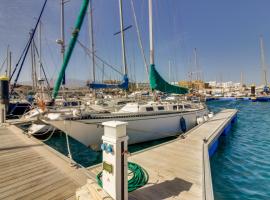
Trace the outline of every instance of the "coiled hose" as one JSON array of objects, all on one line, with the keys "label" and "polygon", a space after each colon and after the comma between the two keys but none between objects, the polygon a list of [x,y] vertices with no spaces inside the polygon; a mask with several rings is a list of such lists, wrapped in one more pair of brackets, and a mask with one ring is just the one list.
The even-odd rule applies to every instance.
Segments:
[{"label": "coiled hose", "polygon": [[[149,179],[149,175],[146,170],[137,164],[136,163],[128,162],[128,169],[130,172],[129,171],[129,176],[132,175],[131,179],[128,180],[128,192],[131,192],[147,184],[147,183]],[[101,187],[103,187],[102,180],[102,172],[101,172],[96,176],[98,184]]]}]

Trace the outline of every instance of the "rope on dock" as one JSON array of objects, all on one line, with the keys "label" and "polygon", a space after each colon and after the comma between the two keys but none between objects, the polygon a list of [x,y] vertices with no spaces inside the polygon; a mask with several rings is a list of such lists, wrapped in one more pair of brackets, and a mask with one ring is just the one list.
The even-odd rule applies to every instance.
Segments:
[{"label": "rope on dock", "polygon": [[[131,192],[147,184],[149,179],[149,175],[146,170],[139,165],[135,163],[131,162],[128,162],[128,170],[130,171],[129,175],[133,175],[131,179],[128,180],[128,192]],[[98,183],[100,187],[103,187],[102,180],[102,170],[96,177]]]},{"label": "rope on dock", "polygon": [[74,163],[74,159],[73,161],[72,154],[70,148],[69,140],[68,135],[66,129],[67,131],[66,126],[66,120],[64,120],[65,130],[64,132],[66,137],[66,141],[68,153],[68,157],[70,160],[70,162],[73,166]]},{"label": "rope on dock", "polygon": [[43,140],[41,139],[39,139],[40,141],[45,142],[49,140],[50,140],[54,133],[56,129],[55,127],[49,137]]},{"label": "rope on dock", "polygon": [[[40,133],[30,133],[30,135],[39,136],[45,135],[52,130],[53,127],[51,125],[50,127],[47,131]],[[53,133],[55,130],[54,128]]]}]

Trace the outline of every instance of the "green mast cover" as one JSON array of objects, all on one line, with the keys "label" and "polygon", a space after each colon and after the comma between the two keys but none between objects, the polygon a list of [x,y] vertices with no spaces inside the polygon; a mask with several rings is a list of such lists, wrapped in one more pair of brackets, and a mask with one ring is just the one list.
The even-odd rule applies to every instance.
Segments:
[{"label": "green mast cover", "polygon": [[157,90],[163,92],[170,93],[181,94],[185,94],[189,92],[188,88],[182,87],[177,86],[173,85],[170,84],[163,79],[156,69],[154,64],[151,64],[150,67],[149,79],[150,83],[150,88],[153,90]]},{"label": "green mast cover", "polygon": [[57,97],[62,80],[66,69],[71,56],[77,40],[79,32],[81,28],[85,15],[86,14],[89,2],[89,0],[83,0],[83,3],[81,7],[80,12],[75,25],[75,28],[72,34],[72,37],[69,43],[68,48],[64,56],[64,61],[63,61],[61,69],[56,82],[55,83],[53,91],[53,99],[55,99]]}]

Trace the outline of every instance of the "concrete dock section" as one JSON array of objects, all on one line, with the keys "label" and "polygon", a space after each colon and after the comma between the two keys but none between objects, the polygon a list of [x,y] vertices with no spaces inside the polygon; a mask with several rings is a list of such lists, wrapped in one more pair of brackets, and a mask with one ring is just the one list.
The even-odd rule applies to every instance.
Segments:
[{"label": "concrete dock section", "polygon": [[[237,110],[232,109],[228,109],[220,112],[206,122],[194,128],[185,134],[184,138],[180,138],[158,146],[147,149],[132,155],[129,157],[129,161],[137,163],[147,171],[149,175],[149,181],[147,185],[133,192],[129,193],[129,199],[145,200],[154,199],[175,199],[198,200],[214,200],[213,194],[209,155],[210,153],[215,151],[218,145],[218,139],[221,134],[226,135],[233,122],[235,121]],[[89,170],[94,173],[98,173],[101,169],[100,165],[99,167],[91,168]]]},{"label": "concrete dock section", "polygon": [[0,127],[0,199],[75,199],[75,190],[85,184],[88,176],[83,171],[83,169],[71,166],[66,158],[58,153],[53,151],[43,143],[31,138],[28,138],[21,130],[14,126]]}]

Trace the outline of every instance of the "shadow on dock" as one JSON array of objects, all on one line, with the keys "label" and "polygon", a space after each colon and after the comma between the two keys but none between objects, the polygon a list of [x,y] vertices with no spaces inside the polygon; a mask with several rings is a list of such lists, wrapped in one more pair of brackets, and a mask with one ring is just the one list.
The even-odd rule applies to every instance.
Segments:
[{"label": "shadow on dock", "polygon": [[0,151],[4,151],[17,149],[21,149],[30,148],[38,146],[43,146],[43,144],[32,144],[34,145],[29,145],[15,146],[10,147],[0,148]]},{"label": "shadow on dock", "polygon": [[180,193],[185,191],[189,191],[192,185],[192,183],[182,179],[178,178],[174,178],[173,180],[167,180],[163,182],[157,183],[152,184],[152,183],[149,184],[145,187],[141,189],[135,191],[130,194],[129,195],[129,199],[152,199],[155,195],[159,199],[164,199],[171,198],[179,196]]}]

